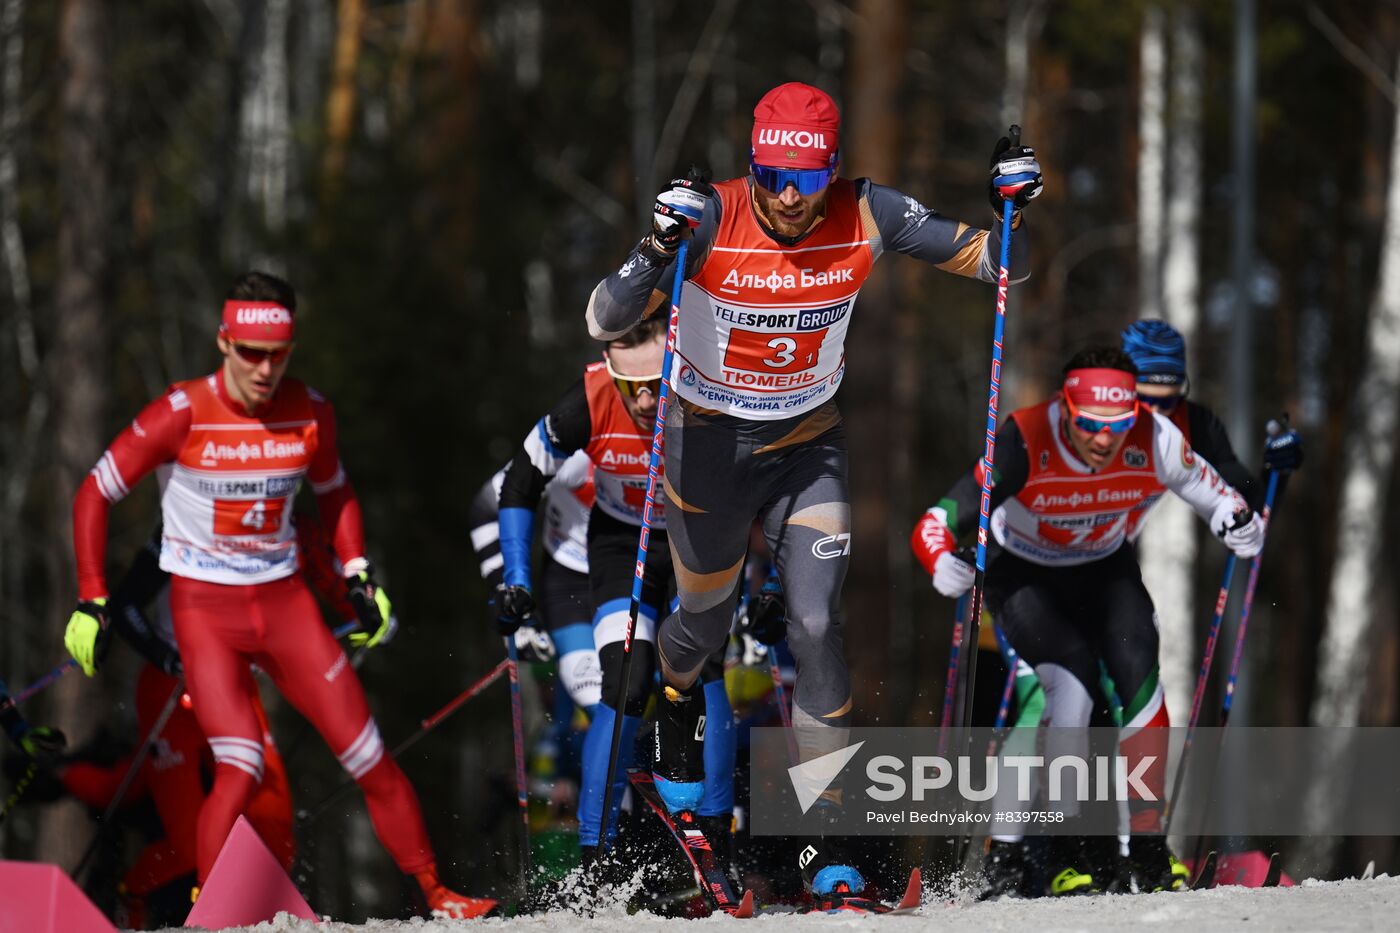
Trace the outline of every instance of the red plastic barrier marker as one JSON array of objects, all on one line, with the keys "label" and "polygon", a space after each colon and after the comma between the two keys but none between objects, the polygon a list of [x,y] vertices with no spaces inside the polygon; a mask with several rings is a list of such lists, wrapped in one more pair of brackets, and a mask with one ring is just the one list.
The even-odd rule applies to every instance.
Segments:
[{"label": "red plastic barrier marker", "polygon": [[9,861],[0,861],[0,933],[115,933],[115,928],[61,869],[52,864]]},{"label": "red plastic barrier marker", "polygon": [[314,920],[318,919],[276,859],[246,819],[240,815],[228,837],[185,923],[185,927],[200,927],[211,930],[250,925],[272,920],[278,912],[285,911],[298,918]]}]

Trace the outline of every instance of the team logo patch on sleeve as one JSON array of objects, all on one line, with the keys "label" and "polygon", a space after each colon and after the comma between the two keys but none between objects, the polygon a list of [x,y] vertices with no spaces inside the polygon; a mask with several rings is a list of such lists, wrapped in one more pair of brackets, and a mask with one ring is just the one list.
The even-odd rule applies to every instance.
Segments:
[{"label": "team logo patch on sleeve", "polygon": [[1195,461],[1194,453],[1189,443],[1183,439],[1181,454],[1183,466],[1189,469],[1194,467]]}]

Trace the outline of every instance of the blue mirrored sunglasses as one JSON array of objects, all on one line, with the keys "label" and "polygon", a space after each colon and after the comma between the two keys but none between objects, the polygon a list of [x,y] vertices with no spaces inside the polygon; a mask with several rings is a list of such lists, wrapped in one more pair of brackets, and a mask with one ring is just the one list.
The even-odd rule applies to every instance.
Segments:
[{"label": "blue mirrored sunglasses", "polygon": [[1098,434],[1106,429],[1113,434],[1122,434],[1130,430],[1135,424],[1137,418],[1136,414],[1129,418],[1116,421],[1108,421],[1096,419],[1085,415],[1079,414],[1074,417],[1074,425],[1087,433]]},{"label": "blue mirrored sunglasses", "polygon": [[751,173],[759,186],[770,192],[780,194],[790,185],[794,186],[800,196],[810,196],[820,191],[829,184],[834,174],[834,167],[821,169],[789,169],[765,166],[751,162]]},{"label": "blue mirrored sunglasses", "polygon": [[1132,429],[1136,422],[1140,408],[1137,400],[1128,417],[1118,416],[1112,419],[1101,419],[1086,414],[1063,392],[1062,397],[1075,427],[1090,434],[1097,434],[1105,430],[1113,434],[1122,434]]}]

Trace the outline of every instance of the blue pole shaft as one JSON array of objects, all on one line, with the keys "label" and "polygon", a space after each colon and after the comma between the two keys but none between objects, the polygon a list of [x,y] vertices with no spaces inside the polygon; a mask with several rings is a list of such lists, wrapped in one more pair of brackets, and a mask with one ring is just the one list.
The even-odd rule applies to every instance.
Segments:
[{"label": "blue pole shaft", "polygon": [[679,307],[684,280],[688,240],[682,239],[677,252],[671,307],[663,360],[661,384],[649,461],[648,476],[629,610],[629,617],[624,639],[622,670],[614,706],[614,719],[596,851],[600,854],[605,846],[612,798],[612,786],[619,756],[626,692],[633,655],[631,650],[641,603],[646,561],[664,444],[664,424],[669,403],[674,347],[678,324]]},{"label": "blue pole shaft", "polygon": [[1007,297],[1009,284],[1009,254],[1014,210],[1009,202],[1003,208],[1001,248],[992,359],[983,456],[981,462],[981,488],[976,556],[976,570],[972,594],[966,667],[963,686],[964,699],[962,725],[965,730],[970,728],[972,719],[972,705],[977,658],[976,648],[980,633],[980,620],[984,598],[987,547],[991,509],[990,502],[993,479],[996,435],[997,429]]}]

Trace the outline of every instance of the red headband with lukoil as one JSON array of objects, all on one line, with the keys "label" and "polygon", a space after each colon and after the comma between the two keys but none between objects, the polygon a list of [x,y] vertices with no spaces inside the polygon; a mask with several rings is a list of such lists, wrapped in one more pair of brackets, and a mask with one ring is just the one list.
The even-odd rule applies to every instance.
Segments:
[{"label": "red headband with lukoil", "polygon": [[1071,370],[1066,374],[1063,387],[1066,396],[1076,408],[1087,405],[1104,406],[1127,405],[1129,410],[1118,416],[1099,416],[1106,421],[1113,421],[1132,416],[1135,412],[1135,403],[1137,399],[1135,376],[1128,372],[1110,368],[1084,368]]},{"label": "red headband with lukoil", "polygon": [[228,339],[273,342],[290,342],[294,335],[294,315],[285,307],[276,302],[262,301],[229,300],[224,303],[221,331]]}]

